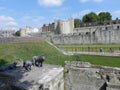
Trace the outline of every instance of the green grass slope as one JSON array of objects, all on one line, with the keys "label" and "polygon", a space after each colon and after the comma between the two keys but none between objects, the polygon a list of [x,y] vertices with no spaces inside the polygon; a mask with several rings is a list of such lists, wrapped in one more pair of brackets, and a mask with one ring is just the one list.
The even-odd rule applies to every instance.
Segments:
[{"label": "green grass slope", "polygon": [[[46,42],[44,41],[40,41],[42,42],[29,42],[17,43],[1,44],[0,45],[0,65],[5,65],[11,63],[17,59],[20,58],[22,60],[32,60],[32,56],[36,55],[40,55],[44,54],[46,57],[45,63],[50,64],[60,65],[64,65],[64,61],[71,61],[76,59],[72,56],[66,56],[61,53],[58,51],[53,47]],[[110,57],[94,56],[84,55],[80,55],[81,62],[82,61],[89,62],[96,65],[100,65],[109,66],[120,67],[120,57]]]},{"label": "green grass slope", "polygon": [[17,59],[20,58],[22,60],[32,60],[32,57],[35,55],[43,55],[43,53],[46,57],[46,59],[45,63],[54,64],[59,65],[57,64],[62,65],[63,65],[65,60],[74,60],[70,57],[66,56],[59,52],[53,47],[48,44],[49,43],[42,41],[44,42],[30,42],[16,43],[4,44],[0,44],[0,65],[4,65],[10,63],[11,63]]}]

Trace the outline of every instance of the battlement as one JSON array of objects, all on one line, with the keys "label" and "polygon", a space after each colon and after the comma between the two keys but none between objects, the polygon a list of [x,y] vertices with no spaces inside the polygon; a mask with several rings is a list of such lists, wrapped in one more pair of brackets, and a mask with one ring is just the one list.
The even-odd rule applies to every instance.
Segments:
[{"label": "battlement", "polygon": [[97,22],[84,23],[80,23],[79,27],[88,27],[101,26],[111,25],[120,24],[120,19],[116,19],[116,20],[105,21]]}]

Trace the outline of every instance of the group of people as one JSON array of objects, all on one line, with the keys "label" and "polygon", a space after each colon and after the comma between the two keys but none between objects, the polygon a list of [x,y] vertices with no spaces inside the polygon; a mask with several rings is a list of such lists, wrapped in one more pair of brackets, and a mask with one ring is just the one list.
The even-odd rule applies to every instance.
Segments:
[{"label": "group of people", "polygon": [[43,55],[41,56],[33,56],[32,58],[32,62],[28,60],[27,60],[23,62],[23,67],[26,69],[24,70],[30,71],[31,70],[31,66],[33,66],[42,67],[43,65],[44,59],[45,61],[45,56]]}]

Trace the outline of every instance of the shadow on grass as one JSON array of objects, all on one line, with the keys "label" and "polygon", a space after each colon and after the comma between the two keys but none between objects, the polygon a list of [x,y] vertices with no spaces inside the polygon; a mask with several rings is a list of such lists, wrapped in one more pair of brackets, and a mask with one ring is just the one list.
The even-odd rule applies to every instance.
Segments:
[{"label": "shadow on grass", "polygon": [[7,65],[8,63],[6,60],[2,59],[0,59],[0,66]]}]

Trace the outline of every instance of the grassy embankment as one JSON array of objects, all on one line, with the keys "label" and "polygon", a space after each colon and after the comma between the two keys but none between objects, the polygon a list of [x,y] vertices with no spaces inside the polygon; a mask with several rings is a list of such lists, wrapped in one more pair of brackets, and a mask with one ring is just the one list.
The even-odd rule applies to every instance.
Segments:
[{"label": "grassy embankment", "polygon": [[[3,65],[11,63],[15,60],[19,58],[21,58],[23,60],[31,60],[32,58],[32,56],[36,55],[40,55],[44,54],[46,56],[46,60],[45,63],[52,64],[60,65],[64,65],[64,61],[70,60],[74,60],[76,59],[72,56],[66,56],[57,51],[54,47],[50,46],[47,42],[25,42],[27,43],[23,42],[25,43],[16,43],[4,44],[0,44],[0,65]],[[116,57],[106,57],[96,56],[80,55],[80,57],[81,61],[85,61],[93,63],[91,64],[102,65],[109,66],[120,67],[120,58]]]},{"label": "grassy embankment", "polygon": [[68,56],[70,57],[64,55],[56,50],[55,48],[51,46],[46,42],[24,42],[22,43],[14,43],[4,44],[0,44],[0,65],[2,65],[10,63],[19,58],[22,60],[32,60],[32,56],[37,55],[43,55],[43,53],[46,57],[46,59],[45,63],[54,64],[64,65],[63,64],[64,61],[70,59],[68,60],[72,60],[72,57]]}]

